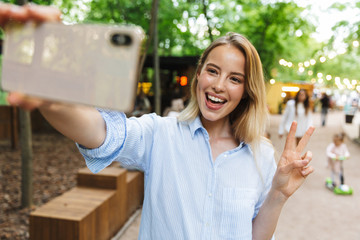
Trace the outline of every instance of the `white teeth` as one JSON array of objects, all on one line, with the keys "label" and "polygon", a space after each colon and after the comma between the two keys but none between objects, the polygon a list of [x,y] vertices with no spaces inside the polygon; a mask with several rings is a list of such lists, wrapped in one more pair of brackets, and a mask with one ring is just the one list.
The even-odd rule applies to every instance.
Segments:
[{"label": "white teeth", "polygon": [[221,99],[220,99],[216,97],[209,95],[208,94],[208,98],[213,101],[216,102],[222,103],[226,101]]}]

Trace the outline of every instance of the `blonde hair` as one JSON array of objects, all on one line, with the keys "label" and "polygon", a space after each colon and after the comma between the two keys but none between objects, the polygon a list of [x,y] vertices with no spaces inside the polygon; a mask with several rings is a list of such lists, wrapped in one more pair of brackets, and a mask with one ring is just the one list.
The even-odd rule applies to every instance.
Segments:
[{"label": "blonde hair", "polygon": [[187,107],[183,110],[178,118],[181,121],[186,121],[193,120],[201,113],[198,105],[196,92],[197,84],[198,84],[197,75],[201,70],[211,51],[218,46],[229,45],[236,47],[245,55],[245,90],[244,95],[239,104],[230,115],[230,122],[234,133],[234,137],[239,141],[243,141],[246,143],[257,145],[260,143],[262,137],[265,133],[266,126],[268,122],[268,113],[266,103],[266,98],[265,85],[261,60],[254,46],[242,35],[235,33],[229,33],[225,36],[221,37],[216,40],[204,51],[199,60],[191,85],[191,98]]}]

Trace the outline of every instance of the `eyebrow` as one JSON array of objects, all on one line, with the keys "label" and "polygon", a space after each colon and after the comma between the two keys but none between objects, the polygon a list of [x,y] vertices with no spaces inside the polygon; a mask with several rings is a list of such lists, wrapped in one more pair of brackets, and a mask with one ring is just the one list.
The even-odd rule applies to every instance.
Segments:
[{"label": "eyebrow", "polygon": [[[238,75],[244,78],[245,78],[245,74],[238,72],[231,72],[230,74],[234,75]],[[215,64],[213,63],[209,63],[205,65],[207,66],[211,66],[218,69],[219,70],[221,70],[221,68]]]}]

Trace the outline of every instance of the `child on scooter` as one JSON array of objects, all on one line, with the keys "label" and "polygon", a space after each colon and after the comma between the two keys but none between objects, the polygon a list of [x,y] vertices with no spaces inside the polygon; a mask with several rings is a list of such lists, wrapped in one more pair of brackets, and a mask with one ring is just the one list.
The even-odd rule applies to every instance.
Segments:
[{"label": "child on scooter", "polygon": [[[338,187],[337,183],[340,186],[344,185],[343,167],[343,163],[342,162],[350,157],[350,154],[346,145],[344,142],[344,133],[337,133],[339,134],[335,134],[333,138],[333,142],[329,144],[326,150],[326,154],[328,159],[328,166],[330,167],[331,171],[331,182],[327,180],[327,187],[331,189],[334,189],[337,185]],[[338,176],[338,183],[336,180]]]}]

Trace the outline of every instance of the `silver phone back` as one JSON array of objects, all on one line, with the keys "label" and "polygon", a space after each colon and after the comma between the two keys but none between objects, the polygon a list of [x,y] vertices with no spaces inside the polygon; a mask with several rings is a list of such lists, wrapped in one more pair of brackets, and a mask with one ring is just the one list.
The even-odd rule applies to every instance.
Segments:
[{"label": "silver phone back", "polygon": [[[5,35],[2,68],[2,85],[4,90],[21,92],[31,95],[52,100],[83,104],[119,110],[127,112],[132,110],[136,93],[140,49],[144,38],[144,34],[141,28],[130,26],[115,26],[82,24],[76,25],[64,25],[60,23],[45,23],[37,26],[31,23],[8,28]],[[128,34],[133,42],[127,46],[117,46],[111,43],[110,38],[115,33]]]}]

